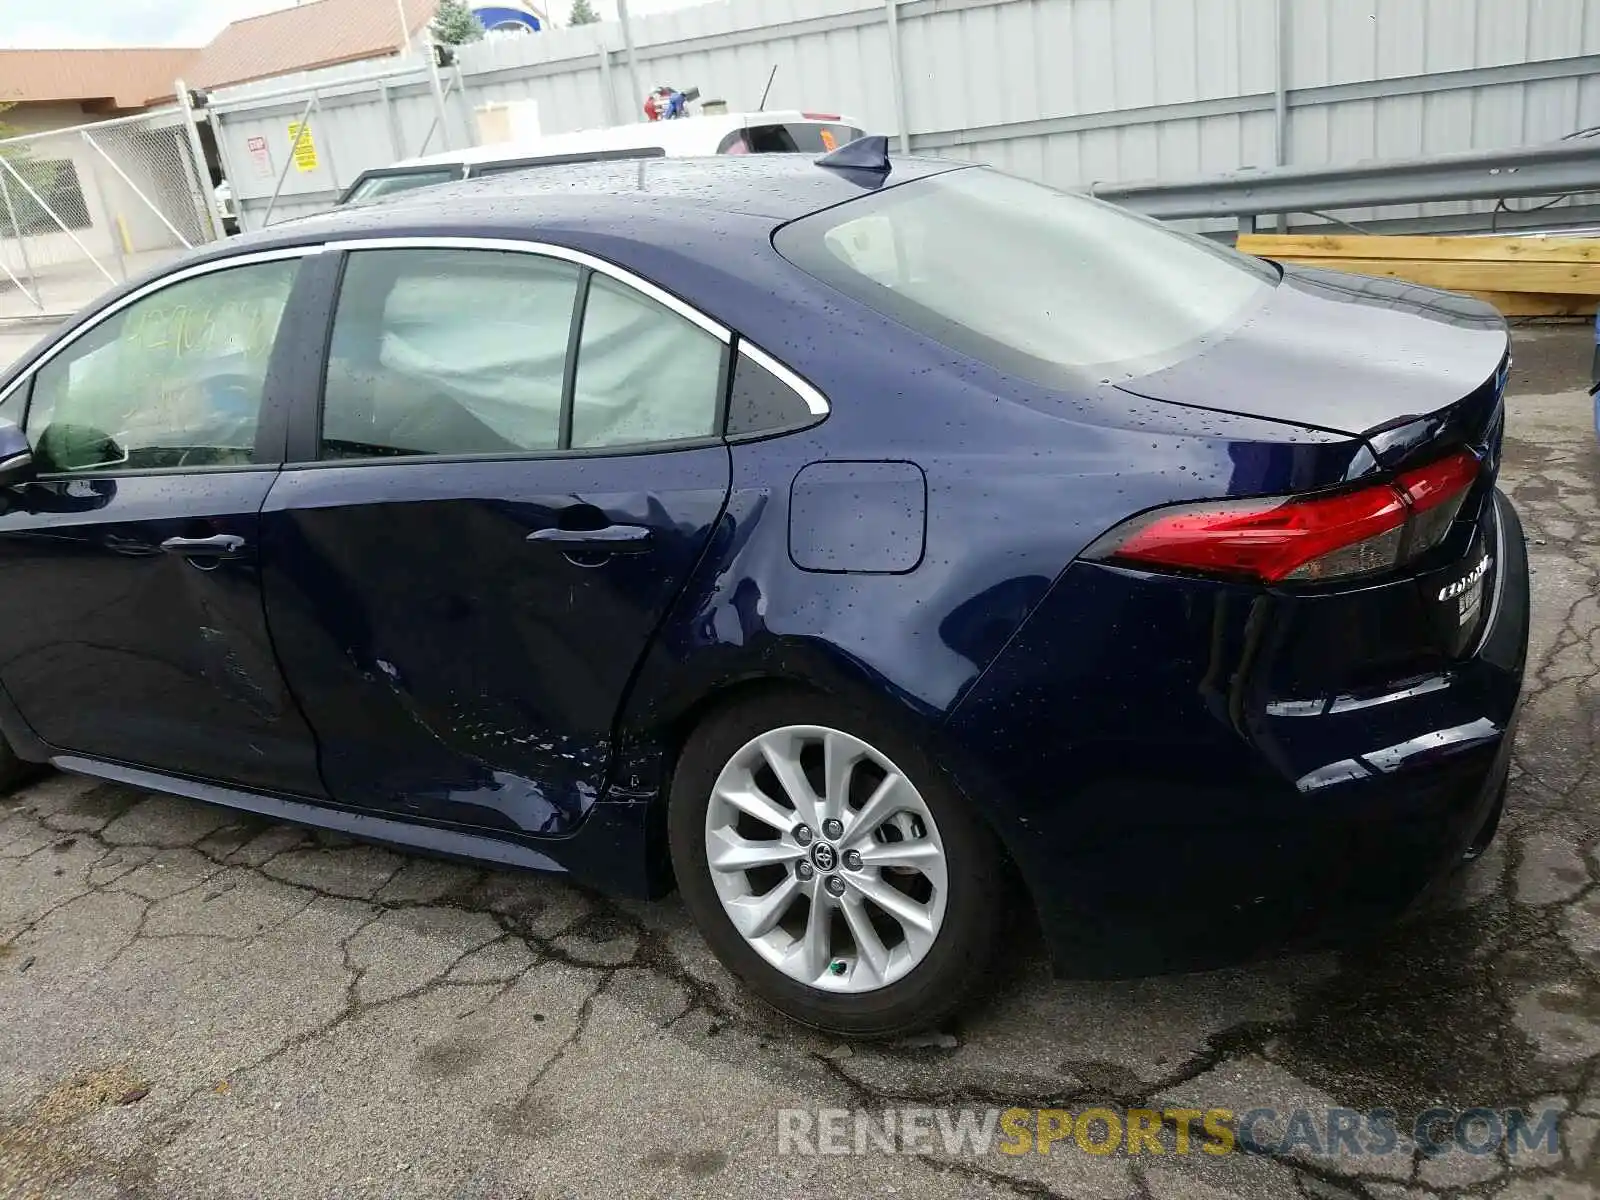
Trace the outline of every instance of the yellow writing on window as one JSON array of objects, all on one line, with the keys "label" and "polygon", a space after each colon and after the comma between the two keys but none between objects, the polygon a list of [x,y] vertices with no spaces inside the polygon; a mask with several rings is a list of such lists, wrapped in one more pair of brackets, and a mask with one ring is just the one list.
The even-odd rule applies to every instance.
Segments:
[{"label": "yellow writing on window", "polygon": [[279,302],[262,299],[229,300],[219,305],[180,304],[164,307],[146,304],[132,316],[121,340],[131,347],[172,360],[201,356],[240,354],[249,360],[263,359],[269,353],[282,307]]}]

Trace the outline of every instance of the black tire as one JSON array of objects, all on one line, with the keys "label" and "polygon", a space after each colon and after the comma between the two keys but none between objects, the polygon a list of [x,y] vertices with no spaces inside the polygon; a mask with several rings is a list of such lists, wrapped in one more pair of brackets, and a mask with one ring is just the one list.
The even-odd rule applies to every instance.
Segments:
[{"label": "black tire", "polygon": [[[798,1022],[831,1033],[866,1038],[902,1035],[939,1025],[992,985],[1010,884],[1003,857],[994,835],[955,786],[908,737],[861,708],[832,697],[794,688],[750,694],[709,714],[687,740],[674,773],[669,798],[669,837],[674,871],[686,906],[715,955],[762,1000]],[[721,770],[738,751],[759,734],[792,725],[823,725],[851,734],[885,753],[920,793],[937,826],[945,851],[948,892],[943,922],[927,956],[905,976],[882,988],[858,993],[829,993],[788,977],[763,959],[731,922],[713,885],[707,859],[705,825],[712,789]]]},{"label": "black tire", "polygon": [[0,735],[0,795],[7,795],[41,775],[45,768],[40,764],[29,762],[18,757],[14,750],[4,737]]},{"label": "black tire", "polygon": [[1493,806],[1483,825],[1474,836],[1462,858],[1463,865],[1472,863],[1482,856],[1489,848],[1493,842],[1501,822],[1509,787],[1509,776],[1500,785]]}]

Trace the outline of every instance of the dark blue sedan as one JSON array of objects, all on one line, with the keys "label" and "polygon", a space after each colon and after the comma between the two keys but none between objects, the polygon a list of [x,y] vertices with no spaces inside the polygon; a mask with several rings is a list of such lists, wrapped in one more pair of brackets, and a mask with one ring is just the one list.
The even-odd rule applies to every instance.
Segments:
[{"label": "dark blue sedan", "polygon": [[1509,343],[1503,321],[1477,302],[1400,283],[1275,267],[1082,198],[960,163],[884,159],[859,142],[830,163],[791,156],[558,168],[432,190],[231,240],[109,296],[0,379],[0,711],[6,783],[37,763],[440,853],[560,873],[611,892],[654,897],[676,885],[715,953],[763,999],[811,1026],[873,1036],[938,1022],[990,982],[1035,918],[1063,970],[1118,974],[1198,966],[1356,934],[1402,911],[1492,837],[1501,807],[1528,634],[1528,577],[1518,517],[1496,488]]}]

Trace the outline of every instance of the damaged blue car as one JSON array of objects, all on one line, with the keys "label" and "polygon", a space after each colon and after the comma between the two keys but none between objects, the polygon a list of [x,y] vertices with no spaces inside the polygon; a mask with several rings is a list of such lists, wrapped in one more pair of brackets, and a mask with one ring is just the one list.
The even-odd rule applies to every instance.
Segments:
[{"label": "damaged blue car", "polygon": [[938,1022],[986,988],[1033,925],[1064,972],[1121,974],[1210,965],[1356,933],[1403,912],[1493,836],[1503,795],[1528,636],[1528,575],[1518,517],[1497,487],[1509,336],[1483,304],[1416,286],[1274,265],[1080,197],[967,164],[889,157],[869,138],[816,161],[794,155],[553,167],[418,192],[230,239],[108,295],[0,378],[0,759],[7,784],[37,763],[436,853],[550,872],[611,892],[652,898],[675,887],[715,953],[760,996],[803,1023],[846,1034],[886,1035]]}]

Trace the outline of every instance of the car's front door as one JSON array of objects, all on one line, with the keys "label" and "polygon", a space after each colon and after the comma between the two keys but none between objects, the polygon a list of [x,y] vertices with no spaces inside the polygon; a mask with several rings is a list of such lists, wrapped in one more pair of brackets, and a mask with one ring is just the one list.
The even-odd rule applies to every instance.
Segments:
[{"label": "car's front door", "polygon": [[282,461],[283,425],[261,419],[287,356],[274,352],[302,260],[297,250],[187,269],[115,306],[15,384],[5,400],[4,416],[22,421],[33,452],[38,478],[0,494],[0,683],[40,738],[67,753],[264,790],[321,795],[312,734],[285,689],[265,626],[259,578],[259,511]]},{"label": "car's front door", "polygon": [[727,335],[662,295],[550,252],[426,245],[349,251],[332,330],[321,413],[306,414],[308,432],[269,496],[264,512],[267,617],[287,676],[318,734],[328,791],[340,803],[536,835],[562,833],[580,820],[603,786],[617,710],[640,656],[702,553],[723,510],[729,485],[729,455],[717,436]]}]

